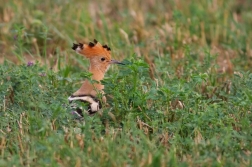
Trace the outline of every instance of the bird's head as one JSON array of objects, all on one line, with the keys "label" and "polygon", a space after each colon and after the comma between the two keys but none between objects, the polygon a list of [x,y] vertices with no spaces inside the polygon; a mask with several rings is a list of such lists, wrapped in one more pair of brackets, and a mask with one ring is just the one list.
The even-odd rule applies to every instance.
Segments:
[{"label": "bird's head", "polygon": [[81,43],[77,44],[73,44],[73,45],[72,49],[76,51],[78,53],[83,55],[90,60],[90,68],[92,71],[92,69],[96,71],[97,70],[103,73],[105,73],[108,69],[111,64],[123,64],[118,61],[114,60],[111,59],[111,48],[106,45],[101,45],[98,41],[94,39],[94,42],[90,42],[89,44],[83,44]]}]

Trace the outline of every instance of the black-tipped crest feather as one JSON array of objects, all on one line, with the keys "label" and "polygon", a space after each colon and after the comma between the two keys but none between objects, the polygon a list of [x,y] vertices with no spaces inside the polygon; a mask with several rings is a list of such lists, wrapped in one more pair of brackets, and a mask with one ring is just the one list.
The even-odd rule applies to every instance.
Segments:
[{"label": "black-tipped crest feather", "polygon": [[83,49],[83,44],[81,43],[79,43],[80,48]]},{"label": "black-tipped crest feather", "polygon": [[74,43],[73,44],[72,49],[75,50],[77,49],[79,45]]},{"label": "black-tipped crest feather", "polygon": [[94,47],[96,45],[94,43],[90,42],[89,43],[89,47]]}]

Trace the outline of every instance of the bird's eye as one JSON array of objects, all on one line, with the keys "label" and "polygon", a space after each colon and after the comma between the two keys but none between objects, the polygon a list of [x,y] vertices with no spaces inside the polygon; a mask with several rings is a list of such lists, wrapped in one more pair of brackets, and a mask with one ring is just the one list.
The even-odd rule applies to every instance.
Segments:
[{"label": "bird's eye", "polygon": [[105,58],[103,57],[102,56],[101,61],[105,61]]}]

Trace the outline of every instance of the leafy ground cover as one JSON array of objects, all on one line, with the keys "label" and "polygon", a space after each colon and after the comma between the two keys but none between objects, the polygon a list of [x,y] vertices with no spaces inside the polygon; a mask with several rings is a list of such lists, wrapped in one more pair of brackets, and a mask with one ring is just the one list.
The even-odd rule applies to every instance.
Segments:
[{"label": "leafy ground cover", "polygon": [[[252,60],[251,39],[252,15],[250,1],[221,0],[217,1],[149,0],[143,2],[106,0],[102,3],[78,0],[74,1],[63,0],[59,1],[0,0],[0,46],[1,50],[0,81],[0,149],[1,155],[0,166],[166,166],[251,166],[252,127],[252,75],[251,70]],[[87,72],[88,62],[70,49],[73,42],[87,42],[95,38],[102,43],[106,43],[112,48],[113,58],[123,61],[126,65],[111,67],[103,81],[108,100],[102,111],[92,117],[87,116],[81,121],[75,119],[68,104],[67,97],[79,87],[83,79],[91,76]]]}]

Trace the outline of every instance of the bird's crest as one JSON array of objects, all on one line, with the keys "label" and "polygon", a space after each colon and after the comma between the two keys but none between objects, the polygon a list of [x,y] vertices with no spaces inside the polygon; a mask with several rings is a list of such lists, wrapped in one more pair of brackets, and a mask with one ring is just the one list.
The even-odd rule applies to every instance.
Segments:
[{"label": "bird's crest", "polygon": [[76,52],[85,56],[86,57],[91,59],[92,57],[99,56],[103,56],[107,58],[109,60],[111,60],[111,52],[110,54],[111,48],[106,45],[101,45],[95,38],[93,42],[89,42],[89,44],[83,44],[81,43],[77,44],[73,43],[72,49],[76,51]]}]

